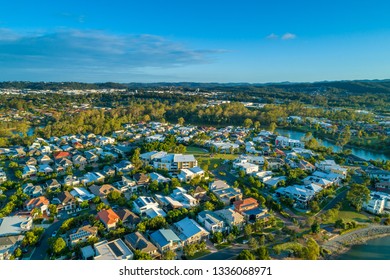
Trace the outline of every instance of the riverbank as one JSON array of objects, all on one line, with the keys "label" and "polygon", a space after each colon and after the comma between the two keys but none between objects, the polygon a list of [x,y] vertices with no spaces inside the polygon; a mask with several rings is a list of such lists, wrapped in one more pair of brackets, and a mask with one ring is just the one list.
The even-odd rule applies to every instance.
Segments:
[{"label": "riverbank", "polygon": [[[352,154],[353,154],[368,161],[373,159],[374,160],[390,160],[390,156],[380,151],[375,151],[370,149],[347,146],[352,150]],[[278,128],[274,130],[282,135],[286,135],[293,139],[299,140],[305,136],[305,132],[295,128],[289,127],[291,128],[286,127],[282,128]],[[323,146],[327,148],[332,148],[334,152],[340,152],[341,148],[331,141],[332,140],[326,137],[322,138],[318,136],[314,136],[320,143]]]},{"label": "riverbank", "polygon": [[324,243],[322,247],[330,252],[328,259],[336,259],[340,255],[350,250],[353,245],[363,244],[367,241],[373,239],[381,238],[386,236],[390,236],[390,226],[370,225],[370,226],[347,233],[343,235],[338,236]]},{"label": "riverbank", "polygon": [[[336,145],[337,139],[330,138],[329,135],[326,135],[322,133],[320,133],[316,130],[302,127],[298,127],[289,125],[285,126],[280,126],[276,129],[289,130],[305,133],[310,132],[311,132],[316,139],[320,140],[324,140]],[[349,143],[344,146],[344,148],[349,148],[365,150],[371,152],[377,153],[379,152],[383,153],[388,156],[390,156],[390,148],[382,148],[386,145],[379,145],[373,144],[370,146],[354,144]]]}]

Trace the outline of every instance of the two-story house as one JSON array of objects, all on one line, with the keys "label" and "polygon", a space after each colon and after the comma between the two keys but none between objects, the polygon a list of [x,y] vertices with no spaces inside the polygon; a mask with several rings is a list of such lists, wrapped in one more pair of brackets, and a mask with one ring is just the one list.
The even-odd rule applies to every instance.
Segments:
[{"label": "two-story house", "polygon": [[207,231],[197,223],[193,220],[187,217],[175,223],[174,222],[173,229],[177,234],[184,245],[199,242],[209,236],[209,232]]},{"label": "two-story house", "polygon": [[208,210],[204,210],[197,215],[197,220],[198,220],[200,224],[204,226],[206,230],[212,233],[225,231],[226,228],[223,219],[217,215],[213,212]]}]

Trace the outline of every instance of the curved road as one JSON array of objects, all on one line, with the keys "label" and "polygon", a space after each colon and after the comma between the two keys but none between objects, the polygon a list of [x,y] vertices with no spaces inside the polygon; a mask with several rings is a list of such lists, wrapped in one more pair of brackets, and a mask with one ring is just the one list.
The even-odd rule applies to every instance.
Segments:
[{"label": "curved road", "polygon": [[329,210],[335,207],[336,204],[344,200],[346,197],[348,190],[348,188],[347,188],[341,192],[332,200],[326,205],[316,214],[313,216],[317,216],[322,214],[328,210]]},{"label": "curved road", "polygon": [[63,220],[59,220],[57,221],[56,221],[49,227],[44,231],[43,236],[41,239],[40,244],[39,246],[36,246],[35,250],[32,255],[30,259],[33,260],[44,260],[46,257],[47,251],[49,247],[48,240],[52,235],[54,231],[58,231],[63,222]]}]

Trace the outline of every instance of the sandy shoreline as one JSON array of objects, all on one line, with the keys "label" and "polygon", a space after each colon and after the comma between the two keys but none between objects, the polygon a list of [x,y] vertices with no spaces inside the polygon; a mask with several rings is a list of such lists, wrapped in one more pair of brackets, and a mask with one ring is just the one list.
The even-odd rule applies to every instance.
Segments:
[{"label": "sandy shoreline", "polygon": [[336,259],[340,255],[350,250],[353,245],[362,244],[371,239],[375,239],[383,237],[390,235],[390,226],[372,225],[365,228],[360,229],[338,236],[333,239],[326,242],[322,245],[323,248],[329,250],[331,253],[327,259]]}]

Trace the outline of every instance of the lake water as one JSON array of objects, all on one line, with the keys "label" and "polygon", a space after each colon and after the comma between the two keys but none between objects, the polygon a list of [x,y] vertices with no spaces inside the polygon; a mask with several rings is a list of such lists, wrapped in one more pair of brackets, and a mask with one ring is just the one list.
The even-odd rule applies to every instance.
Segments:
[{"label": "lake water", "polygon": [[352,248],[344,254],[341,255],[336,259],[341,260],[390,260],[390,236],[369,240],[364,244],[352,246]]},{"label": "lake water", "polygon": [[[372,160],[390,160],[390,156],[386,156],[385,154],[378,152],[370,151],[360,148],[348,148],[353,152],[351,153],[366,160],[374,159]],[[289,129],[282,129],[278,128],[274,131],[278,132],[281,135],[287,136],[290,138],[298,140],[305,136],[306,133]],[[332,147],[334,152],[338,152],[342,149],[331,142],[330,142],[326,140],[322,140],[317,138],[318,142],[322,145],[326,147]]]}]

